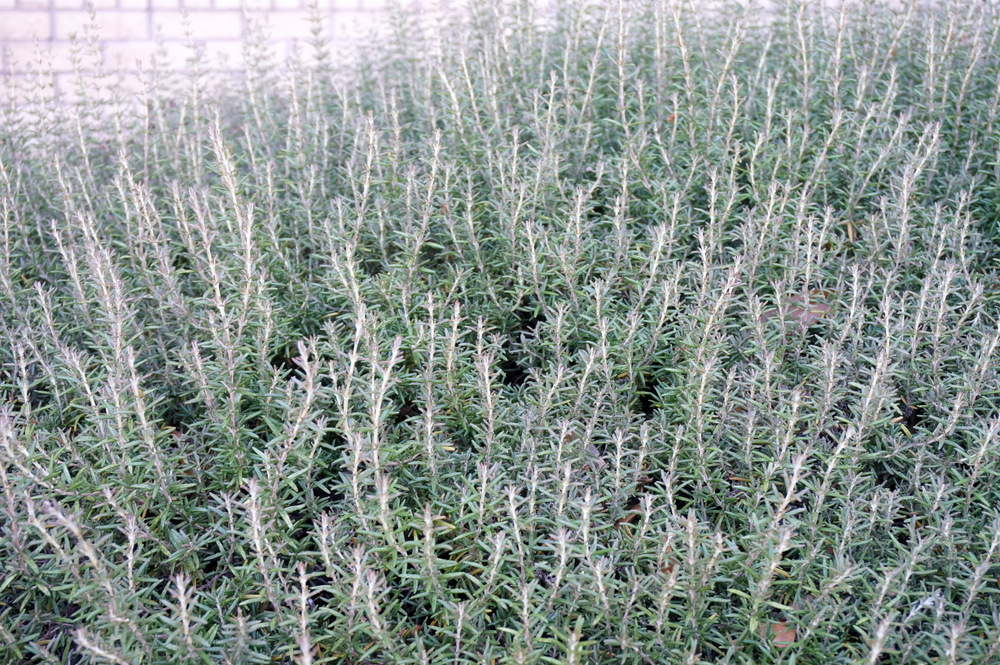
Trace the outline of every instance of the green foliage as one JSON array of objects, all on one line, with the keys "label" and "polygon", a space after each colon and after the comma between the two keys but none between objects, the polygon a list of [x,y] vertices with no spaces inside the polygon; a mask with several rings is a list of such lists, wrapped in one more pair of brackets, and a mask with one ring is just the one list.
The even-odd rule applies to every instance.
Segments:
[{"label": "green foliage", "polygon": [[199,71],[180,81],[157,72],[141,98],[101,101],[102,87],[82,77],[81,101],[58,108],[9,100],[0,122],[0,659],[12,663],[562,663],[874,663],[991,662],[1000,657],[1000,484],[998,206],[1000,15],[993,3],[848,3],[842,14],[801,2],[770,12],[731,3],[560,3],[547,14],[525,2],[473,3],[469,14],[430,28],[406,14],[351,67],[335,67],[323,41],[281,70],[270,64],[264,37],[251,39],[244,76],[219,81]]}]

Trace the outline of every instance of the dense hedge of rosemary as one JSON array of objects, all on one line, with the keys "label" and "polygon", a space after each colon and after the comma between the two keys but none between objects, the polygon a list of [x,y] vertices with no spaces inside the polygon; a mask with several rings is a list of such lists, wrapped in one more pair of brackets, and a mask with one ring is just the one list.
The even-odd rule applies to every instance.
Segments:
[{"label": "dense hedge of rosemary", "polygon": [[263,36],[248,44],[245,74],[224,81],[198,70],[179,79],[152,72],[144,97],[116,99],[114,80],[82,72],[77,101],[56,107],[22,101],[45,96],[46,75],[8,96],[0,124],[0,657],[4,663],[926,663],[995,662],[1000,655],[1000,381],[999,376],[1000,10],[989,2],[848,3],[842,13],[799,2],[769,12],[725,2],[562,2],[546,15],[526,3],[475,3],[470,14],[430,27],[405,14],[348,69],[317,36],[296,61],[275,67]]}]

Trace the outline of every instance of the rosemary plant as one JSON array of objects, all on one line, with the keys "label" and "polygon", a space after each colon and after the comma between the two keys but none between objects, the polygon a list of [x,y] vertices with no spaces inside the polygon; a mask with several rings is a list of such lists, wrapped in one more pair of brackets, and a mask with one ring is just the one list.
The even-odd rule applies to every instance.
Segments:
[{"label": "rosemary plant", "polygon": [[60,107],[44,103],[52,80],[43,62],[28,89],[10,89],[0,120],[0,657],[3,663],[869,663],[988,663],[1000,660],[1000,326],[1000,10],[993,2],[789,2],[777,4],[663,0],[553,2],[550,7],[495,0],[431,26],[404,12],[350,64],[336,61],[317,24],[310,45],[281,67],[270,58],[265,34],[249,40],[242,74],[147,72],[141,96],[118,95],[112,76],[85,66],[88,44],[81,45],[79,98]]}]

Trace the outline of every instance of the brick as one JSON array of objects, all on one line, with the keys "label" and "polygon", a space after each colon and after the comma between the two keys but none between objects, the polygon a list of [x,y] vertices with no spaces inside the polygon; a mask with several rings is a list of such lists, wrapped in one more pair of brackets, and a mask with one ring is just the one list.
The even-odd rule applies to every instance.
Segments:
[{"label": "brick", "polygon": [[225,9],[242,10],[244,6],[251,11],[267,10],[271,8],[271,0],[214,0],[214,9]]},{"label": "brick", "polygon": [[190,37],[196,40],[231,39],[237,39],[241,37],[243,32],[243,20],[242,13],[238,11],[196,11],[188,12],[187,26],[183,12],[173,12],[157,11],[153,13],[153,21],[163,38],[167,40],[183,40]]},{"label": "brick", "polygon": [[129,74],[116,77],[114,84],[116,93],[132,96],[141,96],[143,93],[143,82],[138,73],[129,73]]},{"label": "brick", "polygon": [[273,0],[273,9],[279,10],[308,9],[306,0]]},{"label": "brick", "polygon": [[15,74],[11,76],[5,76],[2,81],[3,89],[2,95],[6,98],[8,94],[19,102],[19,111],[28,111],[36,109],[37,105],[44,105],[52,101],[55,96],[54,82],[47,79],[43,80],[40,86],[38,78],[35,74]]},{"label": "brick", "polygon": [[312,26],[311,19],[311,13],[307,11],[274,11],[268,14],[266,22],[267,32],[273,40],[308,39],[312,36],[311,31]]},{"label": "brick", "polygon": [[126,10],[140,10],[145,11],[150,8],[150,0],[119,0],[119,8]]},{"label": "brick", "polygon": [[142,58],[145,67],[152,67],[152,58],[155,57],[156,68],[163,70],[186,70],[193,58],[198,57],[201,52],[201,45],[196,45],[194,51],[188,42],[175,41],[158,43],[156,48],[148,50],[147,57]]},{"label": "brick", "polygon": [[370,37],[373,32],[379,33],[383,25],[382,16],[376,13],[364,11],[366,12],[338,12],[334,14],[331,27],[331,34],[334,41],[358,42]]},{"label": "brick", "polygon": [[[104,44],[105,63],[109,71],[130,70],[137,70],[140,62],[143,68],[147,69],[151,67],[155,56],[158,63],[169,68],[175,66],[182,66],[185,60],[176,53],[171,55],[169,48],[165,48],[166,53],[162,54],[160,46],[156,41],[145,40],[143,41],[131,41],[109,42]],[[165,59],[167,62],[158,62]]]},{"label": "brick", "polygon": [[[284,46],[284,59],[305,63],[315,62],[316,53],[315,46],[303,40],[279,42],[279,44]],[[353,60],[357,53],[357,44],[342,40],[329,40],[324,46],[332,61],[346,64],[347,61]],[[283,54],[279,49],[278,53]]]},{"label": "brick", "polygon": [[82,89],[76,73],[62,73],[55,76],[56,93],[60,103],[71,103],[85,99],[105,100],[109,99],[107,86],[85,77]]},{"label": "brick", "polygon": [[50,6],[50,0],[17,0],[17,7],[21,9],[31,9],[48,10]]},{"label": "brick", "polygon": [[[137,62],[141,62],[143,69],[152,68],[154,57],[158,70],[177,70],[186,69],[193,52],[185,42],[166,42],[144,41],[142,42],[123,42],[109,43],[105,45],[105,61],[109,70],[137,70]],[[242,53],[243,43],[239,40],[208,41],[198,45],[202,55],[201,65],[205,70],[234,69],[242,66]]]},{"label": "brick", "polygon": [[212,9],[212,0],[182,0],[182,5],[185,9],[192,10]]},{"label": "brick", "polygon": [[[346,63],[353,62],[357,54],[357,45],[340,41],[333,41],[328,45],[328,49],[333,62]],[[307,53],[306,56],[311,55]]]},{"label": "brick", "polygon": [[175,41],[171,42],[162,42],[154,49],[149,52],[153,55],[143,59],[144,66],[152,66],[152,59],[155,55],[155,63],[157,68],[163,70],[186,70],[194,58],[200,57],[201,47],[196,44],[193,51],[188,41]]},{"label": "brick", "polygon": [[[92,5],[95,10],[112,10],[117,9],[117,4],[116,0],[92,0]],[[84,9],[88,9],[85,3]]]},{"label": "brick", "polygon": [[87,9],[86,0],[53,0],[53,8],[60,10],[68,9],[83,10]]},{"label": "brick", "polygon": [[[52,72],[67,72],[73,70],[73,47],[66,43],[48,43],[39,43],[37,49],[35,43],[12,43],[5,46],[10,52],[5,65],[12,66],[14,71],[27,72],[36,71],[39,55],[42,60],[44,69],[51,67]],[[90,58],[82,57],[82,62],[87,62]]]},{"label": "brick", "polygon": [[0,10],[14,9],[16,6],[16,0],[0,0]]},{"label": "brick", "polygon": [[52,37],[51,23],[48,11],[5,11],[0,26],[0,40],[7,41],[32,41],[36,38],[42,41],[47,41]]},{"label": "brick", "polygon": [[133,72],[118,76],[113,75],[102,77],[98,80],[92,79],[84,79],[85,87],[82,92],[74,74],[64,74],[56,76],[56,87],[59,103],[73,103],[84,98],[89,100],[110,101],[115,98],[121,99],[135,98],[142,94],[142,82],[138,75]]},{"label": "brick", "polygon": [[[144,88],[142,79],[138,73],[131,72],[113,78],[110,83],[113,87],[112,94],[113,98],[121,102],[133,104],[134,111],[138,114],[144,114],[146,106],[143,101],[147,98],[149,85]],[[107,136],[108,140],[114,140],[114,136]],[[106,127],[113,126],[109,122]]]},{"label": "brick", "polygon": [[[130,11],[104,11],[95,13],[97,35],[100,40],[144,39],[149,37],[148,28],[148,20],[146,12]],[[74,33],[79,37],[85,36],[91,19],[89,12],[64,11],[55,13],[56,23],[55,36],[57,40],[68,40]]]},{"label": "brick", "polygon": [[242,40],[221,40],[219,41],[209,41],[204,44],[205,53],[204,61],[208,69],[225,69],[229,70],[241,68],[243,64],[243,54],[244,44]]},{"label": "brick", "polygon": [[151,7],[154,9],[180,9],[181,5],[180,0],[151,0]]}]

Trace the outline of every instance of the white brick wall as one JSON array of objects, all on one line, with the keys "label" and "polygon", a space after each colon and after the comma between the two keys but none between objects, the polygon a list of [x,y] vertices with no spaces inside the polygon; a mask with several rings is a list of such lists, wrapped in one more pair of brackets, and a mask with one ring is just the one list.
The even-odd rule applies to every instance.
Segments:
[{"label": "white brick wall", "polygon": [[[203,66],[207,69],[232,68],[241,66],[243,40],[247,30],[247,18],[266,21],[279,58],[289,55],[296,42],[310,39],[311,0],[0,0],[0,63],[4,77],[10,74],[19,81],[36,70],[37,50],[41,51],[43,61],[50,62],[56,82],[55,96],[70,95],[73,66],[73,40],[85,41],[96,33],[100,62],[107,71],[137,72],[139,67],[150,68],[154,55],[159,68],[181,68],[190,55],[190,39],[205,51]],[[377,28],[389,2],[385,0],[315,0],[328,38],[337,50],[349,49]],[[447,9],[449,0],[404,0],[424,10]]]}]

